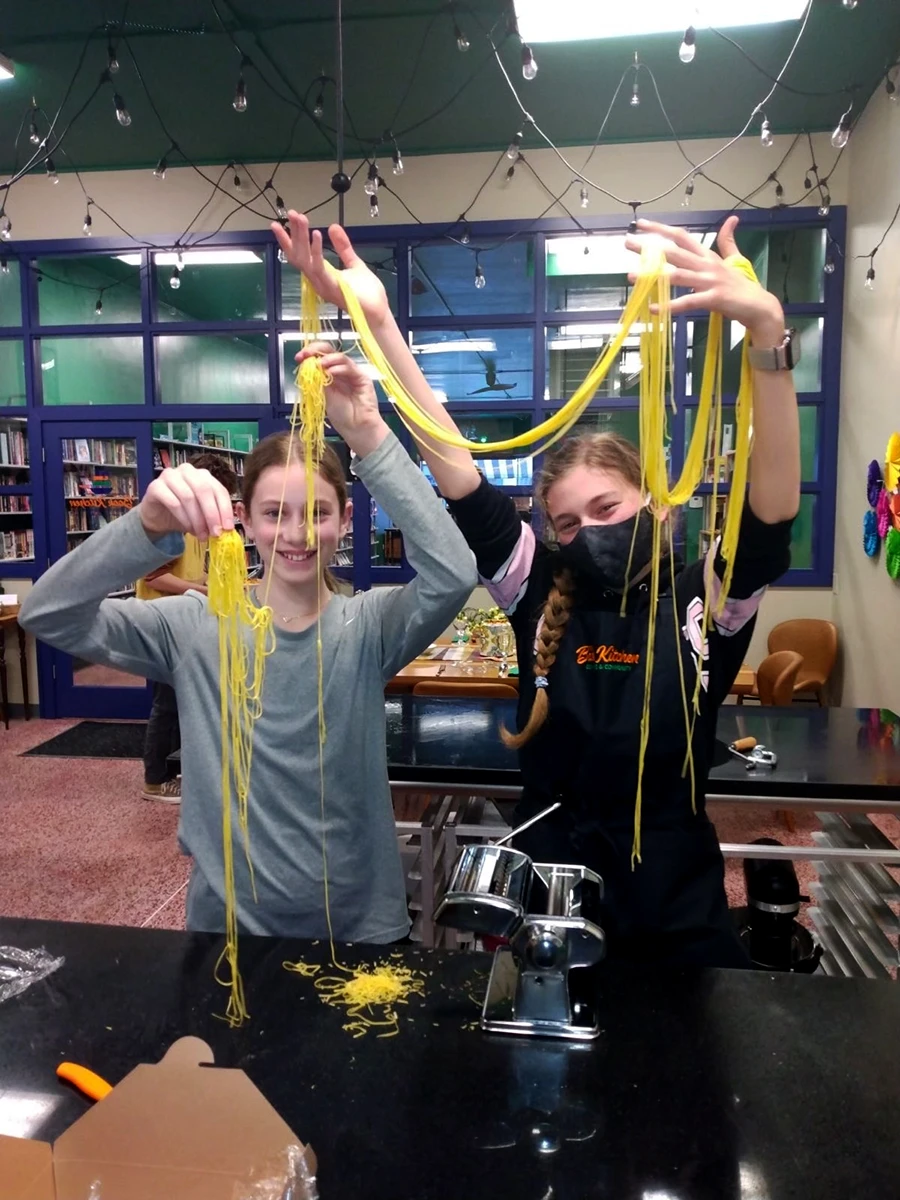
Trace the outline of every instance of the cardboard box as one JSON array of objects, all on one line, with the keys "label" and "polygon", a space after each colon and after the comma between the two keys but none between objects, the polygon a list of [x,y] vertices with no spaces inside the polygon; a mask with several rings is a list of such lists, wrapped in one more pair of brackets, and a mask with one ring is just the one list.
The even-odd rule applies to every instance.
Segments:
[{"label": "cardboard box", "polygon": [[[300,1146],[310,1178],[315,1175],[315,1159],[310,1149],[303,1146],[242,1070],[214,1068],[212,1050],[201,1040],[188,1037],[175,1042],[158,1065],[139,1065],[103,1100],[99,1101],[53,1144],[0,1136],[0,1200],[122,1200],[233,1200],[241,1194],[236,1185],[246,1185],[247,1196],[253,1196],[253,1182],[273,1176],[272,1195],[280,1196],[290,1182],[285,1173],[283,1188],[274,1183],[286,1169],[288,1148]],[[313,1190],[299,1188],[291,1194],[302,1200],[315,1196]]]}]

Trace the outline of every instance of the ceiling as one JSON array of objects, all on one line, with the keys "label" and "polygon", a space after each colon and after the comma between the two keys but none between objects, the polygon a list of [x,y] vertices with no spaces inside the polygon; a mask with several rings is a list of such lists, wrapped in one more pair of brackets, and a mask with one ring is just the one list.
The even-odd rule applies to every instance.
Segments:
[{"label": "ceiling", "polygon": [[[55,162],[59,170],[152,167],[168,147],[168,132],[197,164],[333,158],[334,90],[326,85],[324,119],[321,125],[299,109],[313,109],[319,90],[314,77],[335,71],[335,0],[84,0],[44,0],[39,4],[6,4],[0,31],[0,51],[16,62],[15,80],[0,82],[0,171],[9,173],[36,149],[28,143],[28,107],[33,99],[52,116],[70,89],[56,132],[73,122]],[[348,157],[371,148],[391,130],[405,154],[501,149],[519,126],[518,110],[487,45],[485,31],[497,21],[497,37],[504,37],[506,0],[477,0],[458,4],[458,20],[472,46],[466,54],[457,50],[452,17],[444,0],[343,0]],[[696,59],[689,66],[678,61],[679,34],[534,46],[540,72],[532,83],[523,81],[518,38],[508,37],[500,52],[526,105],[552,139],[562,145],[591,143],[635,49],[652,70],[672,124],[682,138],[735,135],[770,87],[763,72],[778,73],[799,27],[796,21],[775,26],[729,31],[762,70],[711,31],[698,31]],[[815,0],[809,24],[784,80],[796,89],[823,92],[855,87],[854,112],[860,112],[900,50],[900,4],[895,0],[863,0],[850,12],[837,0]],[[606,128],[605,141],[656,140],[671,136],[646,72],[641,74],[641,106],[630,107],[631,80],[623,87]],[[780,90],[766,108],[774,132],[833,129],[844,106],[841,95],[808,96]],[[125,11],[124,38],[116,47],[121,70],[88,101],[107,62],[107,21],[115,30]],[[245,70],[248,105],[243,114],[231,107],[241,60],[234,43],[253,61]],[[115,120],[113,91],[119,90],[134,121],[124,129]]]}]

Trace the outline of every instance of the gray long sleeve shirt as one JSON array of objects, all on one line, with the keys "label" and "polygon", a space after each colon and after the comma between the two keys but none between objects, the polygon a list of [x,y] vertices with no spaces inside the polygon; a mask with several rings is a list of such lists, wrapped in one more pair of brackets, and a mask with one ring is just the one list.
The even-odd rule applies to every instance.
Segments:
[{"label": "gray long sleeve shirt", "polygon": [[[346,941],[388,942],[405,936],[410,925],[387,777],[383,683],[441,633],[468,597],[476,581],[473,556],[432,489],[392,434],[376,450],[355,464],[356,473],[404,534],[405,553],[418,575],[408,585],[331,598],[322,615],[326,739],[324,805],[330,902],[335,938]],[[194,860],[187,901],[187,928],[220,932],[224,927],[219,661],[216,620],[198,592],[151,601],[106,599],[107,592],[145,575],[182,552],[180,533],[149,540],[136,510],[105,527],[46,572],[26,598],[19,620],[33,635],[70,654],[172,684],[176,690],[183,743],[180,845]],[[249,809],[250,843],[258,900],[253,901],[240,832],[235,831],[234,850],[240,928],[253,934],[315,938],[326,936],[318,752],[316,627],[297,633],[276,628],[276,650],[266,660],[262,713],[255,726]]]}]

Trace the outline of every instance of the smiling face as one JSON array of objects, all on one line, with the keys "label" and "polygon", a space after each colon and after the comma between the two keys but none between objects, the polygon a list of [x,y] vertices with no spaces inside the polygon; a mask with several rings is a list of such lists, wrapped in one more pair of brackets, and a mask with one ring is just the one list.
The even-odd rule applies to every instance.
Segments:
[{"label": "smiling face", "polygon": [[581,528],[592,525],[605,525],[618,523],[634,517],[644,503],[641,490],[616,471],[588,465],[582,462],[568,469],[548,487],[545,497],[545,506],[560,543],[564,545],[572,541]]},{"label": "smiling face", "polygon": [[[254,541],[266,570],[288,587],[307,587],[316,580],[318,563],[324,568],[333,559],[341,539],[349,530],[352,517],[352,506],[348,501],[341,510],[341,501],[334,486],[320,474],[315,475],[314,532],[319,551],[318,562],[316,546],[307,546],[307,503],[308,475],[303,463],[292,460],[289,466],[270,466],[261,471],[253,489],[248,509],[244,509],[242,519],[249,538]],[[280,524],[278,518],[280,506],[282,510]]]}]

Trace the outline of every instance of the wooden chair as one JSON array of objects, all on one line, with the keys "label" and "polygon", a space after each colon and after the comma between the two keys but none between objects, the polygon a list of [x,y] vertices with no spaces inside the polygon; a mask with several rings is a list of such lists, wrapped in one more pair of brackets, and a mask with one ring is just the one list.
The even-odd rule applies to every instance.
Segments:
[{"label": "wooden chair", "polygon": [[512,685],[499,682],[463,681],[450,681],[435,679],[419,681],[414,687],[412,692],[413,696],[421,696],[441,698],[467,698],[472,699],[493,698],[518,699],[518,691]]},{"label": "wooden chair", "polygon": [[794,684],[794,693],[813,692],[820,707],[825,705],[825,689],[836,660],[838,645],[837,627],[829,621],[817,619],[792,619],[774,626],[768,636],[768,650],[770,654],[785,651],[793,651],[802,656],[803,662]]},{"label": "wooden chair", "polygon": [[760,704],[768,706],[789,706],[793,700],[796,679],[804,661],[803,657],[794,651],[783,650],[768,655],[759,665],[756,675],[756,681]]}]

